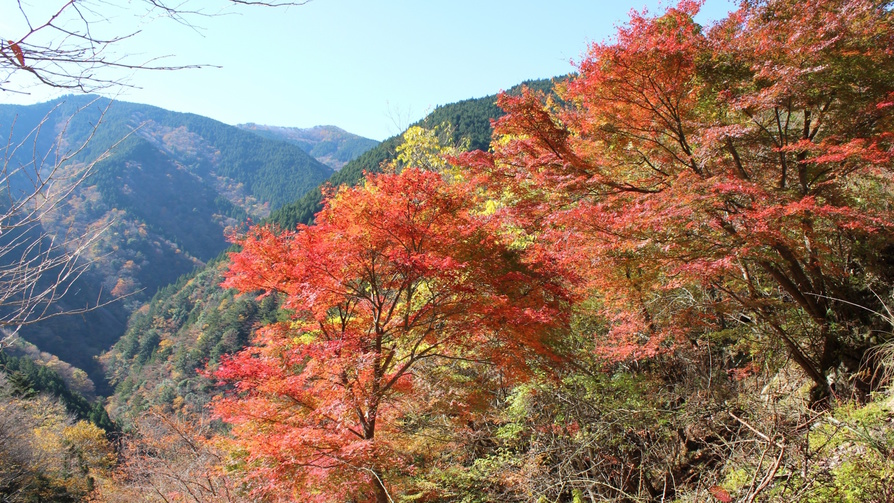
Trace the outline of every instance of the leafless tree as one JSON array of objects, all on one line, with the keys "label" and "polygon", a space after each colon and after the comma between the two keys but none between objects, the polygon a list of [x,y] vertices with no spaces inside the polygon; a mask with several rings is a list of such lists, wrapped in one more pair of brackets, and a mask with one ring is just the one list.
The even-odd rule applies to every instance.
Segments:
[{"label": "leafless tree", "polygon": [[[226,7],[233,5],[280,7],[304,4],[308,1],[270,0],[259,1],[245,0],[217,0],[210,2],[191,0],[70,0],[43,2],[39,9],[33,3],[17,0],[15,12],[2,12],[7,24],[19,29],[20,33],[0,33],[0,92],[20,93],[30,78],[45,86],[83,92],[91,92],[123,85],[123,75],[139,70],[169,70],[200,67],[202,65],[167,65],[163,63],[168,55],[155,54],[148,56],[121,54],[117,50],[123,42],[139,36],[142,26],[159,18],[165,18],[196,30],[196,19],[221,14]],[[117,24],[128,19],[135,21],[122,34]],[[123,16],[113,24],[109,18],[112,13]]]},{"label": "leafless tree", "polygon": [[[16,131],[17,124],[0,124],[0,134],[8,134],[0,149],[0,349],[10,343],[21,326],[56,316],[94,309],[105,301],[101,299],[82,307],[60,309],[55,306],[91,264],[83,256],[99,234],[82,235],[73,231],[51,234],[44,231],[40,221],[57,208],[90,174],[94,165],[108,156],[109,149],[85,161],[83,157],[101,122],[94,121],[90,134],[74,143],[66,136],[72,117],[59,121],[51,118],[55,111],[51,111],[35,126],[28,126],[28,131]],[[163,17],[195,30],[196,20],[221,13],[227,6],[240,5],[279,7],[302,4],[306,1],[271,0],[267,1],[219,0],[210,3],[192,0],[67,0],[32,2],[17,0],[0,7],[0,15],[5,21],[0,30],[19,30],[15,33],[0,33],[0,95],[25,94],[33,86],[82,92],[111,91],[126,84],[126,76],[135,71],[195,68],[202,65],[171,66],[162,64],[166,55],[138,56],[118,53],[122,42],[138,36],[143,25]],[[138,21],[121,34],[119,24],[110,22],[110,15],[124,12]],[[49,145],[43,140],[53,138]]]},{"label": "leafless tree", "polygon": [[151,409],[134,418],[130,433],[122,439],[121,455],[122,461],[119,466],[115,483],[99,487],[100,500],[110,503],[128,502],[137,500],[162,503],[170,501],[166,495],[181,494],[183,501],[210,503],[244,503],[255,500],[245,494],[251,488],[232,478],[221,468],[226,461],[224,455],[212,440],[215,431],[207,418],[197,416],[181,417],[177,414]]},{"label": "leafless tree", "polygon": [[[75,148],[62,150],[62,142],[57,142],[54,148],[42,155],[38,153],[38,139],[51,114],[49,114],[21,140],[14,142],[11,130],[3,152],[0,179],[2,190],[0,221],[0,326],[7,329],[0,340],[0,346],[10,340],[20,326],[60,314],[49,309],[65,293],[90,264],[79,259],[83,252],[97,236],[66,235],[60,236],[48,235],[41,230],[41,220],[49,212],[53,211],[86,177],[95,163],[101,161],[104,155],[87,164],[75,167],[68,177],[62,177],[60,172],[79,153],[86,147],[93,135]],[[17,162],[24,149],[30,152],[30,162]]]}]

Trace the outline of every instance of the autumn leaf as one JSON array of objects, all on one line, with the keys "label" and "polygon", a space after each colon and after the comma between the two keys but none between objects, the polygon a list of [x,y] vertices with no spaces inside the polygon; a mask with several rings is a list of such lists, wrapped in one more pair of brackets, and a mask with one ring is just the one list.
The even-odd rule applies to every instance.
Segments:
[{"label": "autumn leaf", "polygon": [[884,311],[870,293],[880,279],[894,274],[881,257],[894,245],[894,212],[888,203],[894,183],[891,173],[894,131],[894,14],[882,4],[860,0],[744,2],[739,10],[707,30],[694,21],[700,3],[685,0],[656,16],[635,12],[610,42],[592,44],[574,76],[556,86],[552,94],[529,91],[502,95],[497,102],[507,113],[496,122],[493,151],[461,155],[458,161],[489,190],[488,198],[498,202],[505,229],[553,251],[553,257],[580,275],[575,284],[581,297],[592,298],[609,329],[596,335],[599,354],[614,362],[652,358],[687,345],[713,332],[735,326],[744,312],[765,348],[785,348],[822,394],[829,392],[828,373],[865,348],[847,348],[855,331],[872,328],[854,306]]},{"label": "autumn leaf", "polygon": [[20,65],[23,67],[25,66],[25,61],[24,54],[20,46],[15,42],[9,39],[8,42],[9,46],[15,55]]},{"label": "autumn leaf", "polygon": [[730,503],[733,501],[731,496],[728,491],[720,486],[715,485],[710,488],[709,487],[709,491],[714,498],[723,503]]}]

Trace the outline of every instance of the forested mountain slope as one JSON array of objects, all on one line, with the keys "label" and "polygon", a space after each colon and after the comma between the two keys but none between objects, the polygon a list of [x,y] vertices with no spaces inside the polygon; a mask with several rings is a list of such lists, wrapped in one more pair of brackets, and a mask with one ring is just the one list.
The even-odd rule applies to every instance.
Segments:
[{"label": "forested mountain slope", "polygon": [[[88,96],[71,96],[32,106],[0,106],[0,128],[8,132],[10,140],[4,151],[10,169],[28,165],[43,173],[60,166],[57,178],[73,177],[84,166],[99,159],[88,176],[54,211],[46,214],[35,231],[53,235],[98,235],[81,257],[96,264],[54,309],[65,310],[123,299],[77,317],[61,318],[22,328],[21,334],[44,350],[87,370],[94,380],[102,377],[93,357],[109,347],[124,332],[126,315],[160,288],[208,261],[227,247],[225,232],[250,218],[261,218],[325,180],[333,171],[289,142],[270,139],[197,115],[172,112],[155,107]],[[11,177],[12,194],[26,191],[30,181],[20,174]],[[78,152],[67,162],[58,161],[64,152]]]}]

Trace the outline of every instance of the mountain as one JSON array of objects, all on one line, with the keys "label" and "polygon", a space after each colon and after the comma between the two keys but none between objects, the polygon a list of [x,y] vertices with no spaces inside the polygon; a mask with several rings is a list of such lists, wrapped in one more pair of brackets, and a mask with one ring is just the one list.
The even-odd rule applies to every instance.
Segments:
[{"label": "mountain", "polygon": [[[250,218],[259,219],[325,181],[334,172],[292,143],[265,137],[197,115],[173,112],[154,107],[87,96],[74,96],[32,106],[0,106],[0,129],[11,138],[4,152],[11,172],[22,166],[43,174],[56,167],[55,179],[62,180],[76,176],[84,166],[101,157],[88,176],[55,210],[44,215],[36,232],[51,235],[89,235],[105,229],[81,256],[95,265],[70,289],[74,294],[64,299],[56,309],[106,302],[117,296],[125,299],[77,317],[62,317],[21,329],[21,334],[40,348],[86,370],[95,381],[103,375],[93,358],[121,336],[128,314],[161,288],[213,258],[228,246],[225,234]],[[23,173],[10,178],[12,192],[28,191],[30,181]],[[59,163],[58,152],[72,152],[71,158]]]},{"label": "mountain", "polygon": [[[214,364],[223,355],[236,351],[250,340],[251,330],[259,324],[277,317],[276,298],[268,297],[260,301],[250,296],[239,296],[220,287],[227,261],[224,255],[204,268],[186,276],[158,293],[149,304],[131,315],[126,333],[102,359],[110,380],[117,387],[108,405],[112,415],[120,418],[155,405],[198,413],[218,390],[212,382],[196,371],[207,363]],[[439,107],[415,125],[431,128],[447,124],[451,133],[451,141],[458,143],[466,139],[472,149],[488,149],[492,122],[503,113],[496,105],[496,94]],[[364,173],[380,171],[382,163],[395,158],[395,149],[403,141],[400,135],[388,139],[349,162],[326,182],[332,186],[353,185],[361,181]],[[298,200],[271,213],[267,221],[284,228],[293,228],[300,223],[311,223],[314,215],[321,207],[321,190],[311,190]],[[542,89],[550,87],[550,80],[525,82],[528,87]],[[517,92],[519,86],[507,92]]]},{"label": "mountain", "polygon": [[346,163],[378,145],[378,141],[362,137],[345,131],[335,126],[317,126],[310,128],[283,127],[262,125],[250,123],[236,126],[242,129],[250,131],[264,137],[291,142],[319,161],[337,171],[343,167]]}]

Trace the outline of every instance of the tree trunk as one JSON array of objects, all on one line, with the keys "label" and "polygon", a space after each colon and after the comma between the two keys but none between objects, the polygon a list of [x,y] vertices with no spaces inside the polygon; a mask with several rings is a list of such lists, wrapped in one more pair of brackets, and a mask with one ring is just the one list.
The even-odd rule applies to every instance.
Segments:
[{"label": "tree trunk", "polygon": [[376,473],[376,476],[373,481],[375,492],[375,503],[390,503],[390,499],[386,489],[385,488],[380,477]]}]

